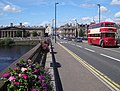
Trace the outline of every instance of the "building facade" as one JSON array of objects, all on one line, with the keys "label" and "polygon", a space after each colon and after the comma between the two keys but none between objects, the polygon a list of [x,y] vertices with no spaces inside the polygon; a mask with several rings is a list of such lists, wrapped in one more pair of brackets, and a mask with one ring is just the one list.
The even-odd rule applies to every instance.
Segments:
[{"label": "building facade", "polygon": [[13,38],[18,37],[17,34],[18,32],[21,33],[22,36],[20,37],[24,38],[25,36],[25,32],[29,32],[30,33],[30,37],[33,37],[33,32],[36,32],[39,36],[43,37],[41,36],[44,36],[45,32],[45,28],[41,26],[39,27],[34,27],[36,26],[32,27],[28,26],[28,27],[23,26],[21,22],[19,26],[13,26],[13,23],[11,23],[10,26],[2,27],[4,26],[0,27],[0,38]]}]

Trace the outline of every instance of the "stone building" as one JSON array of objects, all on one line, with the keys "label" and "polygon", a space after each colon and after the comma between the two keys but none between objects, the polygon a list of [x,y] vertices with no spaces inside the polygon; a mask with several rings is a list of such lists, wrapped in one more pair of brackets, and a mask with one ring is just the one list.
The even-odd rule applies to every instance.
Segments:
[{"label": "stone building", "polygon": [[17,33],[18,31],[21,32],[22,36],[20,37],[24,38],[25,36],[24,35],[26,34],[24,34],[27,30],[30,34],[30,37],[33,37],[33,32],[36,32],[39,36],[43,37],[41,36],[44,36],[45,30],[45,28],[41,26],[40,27],[36,26],[38,27],[33,26],[35,27],[26,26],[28,27],[22,25],[22,24],[21,22],[19,26],[13,26],[13,23],[11,23],[10,26],[3,27],[2,25],[0,28],[0,38],[16,38],[17,37]]},{"label": "stone building", "polygon": [[87,36],[87,31],[88,25],[86,24],[75,24],[77,25],[73,24],[74,25],[70,24],[66,24],[61,26],[60,27],[57,32],[59,33],[59,36],[64,37],[82,37],[80,35],[81,29],[83,31],[86,36]]}]

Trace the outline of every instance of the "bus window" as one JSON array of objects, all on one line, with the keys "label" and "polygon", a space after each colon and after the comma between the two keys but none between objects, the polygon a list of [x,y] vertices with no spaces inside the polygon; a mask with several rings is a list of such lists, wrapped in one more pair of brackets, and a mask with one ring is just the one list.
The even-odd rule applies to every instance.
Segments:
[{"label": "bus window", "polygon": [[105,27],[116,27],[116,24],[115,23],[109,24],[111,23],[107,23],[106,25],[105,23]]},{"label": "bus window", "polygon": [[115,37],[115,33],[106,33],[106,37]]},{"label": "bus window", "polygon": [[103,33],[101,33],[101,38],[104,38],[105,36],[105,34]]}]

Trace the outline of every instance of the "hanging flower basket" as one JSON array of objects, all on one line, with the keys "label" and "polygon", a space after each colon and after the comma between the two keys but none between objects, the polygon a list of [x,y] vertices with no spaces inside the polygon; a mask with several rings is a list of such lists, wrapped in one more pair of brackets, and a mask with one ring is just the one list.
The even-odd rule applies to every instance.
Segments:
[{"label": "hanging flower basket", "polygon": [[37,63],[33,64],[32,65],[32,61],[29,59],[30,60],[25,61],[27,60],[22,60],[18,63],[16,64],[16,68],[12,69],[8,69],[11,70],[7,73],[5,73],[1,79],[6,83],[7,83],[7,91],[52,91],[52,87],[51,78],[50,72],[46,69],[45,69],[38,64]]}]

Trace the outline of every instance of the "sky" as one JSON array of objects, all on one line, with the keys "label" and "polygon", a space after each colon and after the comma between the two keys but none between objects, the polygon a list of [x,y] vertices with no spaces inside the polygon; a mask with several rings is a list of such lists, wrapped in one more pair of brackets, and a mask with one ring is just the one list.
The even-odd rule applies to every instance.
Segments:
[{"label": "sky", "polygon": [[55,3],[60,3],[56,5],[56,20],[57,26],[60,26],[65,24],[67,23],[71,24],[69,23],[75,24],[77,19],[77,23],[82,24],[90,24],[91,21],[95,21],[97,23],[99,19],[98,18],[99,8],[97,4],[100,4],[100,10],[101,16],[100,14],[101,19],[99,20],[104,21],[111,21],[120,24],[120,0],[0,0],[0,26],[10,25],[10,23],[13,23],[15,25],[19,25],[19,23],[21,23],[26,26],[30,25],[31,26],[43,26],[46,24],[53,24],[55,17]]}]

